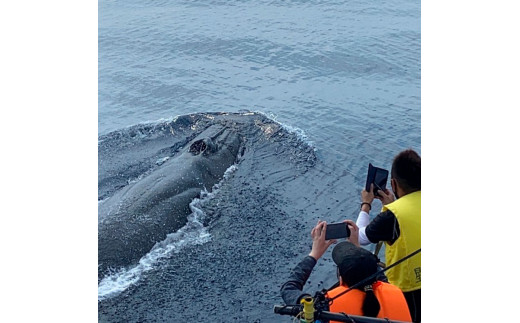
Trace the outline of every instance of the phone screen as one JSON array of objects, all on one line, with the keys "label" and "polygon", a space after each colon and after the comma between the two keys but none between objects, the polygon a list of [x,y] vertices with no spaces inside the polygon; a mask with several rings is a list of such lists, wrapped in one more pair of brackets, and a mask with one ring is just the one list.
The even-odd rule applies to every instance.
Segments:
[{"label": "phone screen", "polygon": [[388,176],[388,171],[383,169],[381,169],[377,168],[375,174],[374,183],[376,187],[377,188],[382,190],[386,189],[386,185]]},{"label": "phone screen", "polygon": [[374,184],[374,194],[378,197],[377,190],[385,190],[388,178],[389,172],[383,168],[374,167],[370,162],[369,165],[365,187],[365,191],[370,191],[371,184]]},{"label": "phone screen", "polygon": [[325,240],[338,239],[342,238],[346,238],[350,236],[350,229],[349,229],[347,224],[342,222],[341,223],[337,223],[327,224],[327,226]]}]

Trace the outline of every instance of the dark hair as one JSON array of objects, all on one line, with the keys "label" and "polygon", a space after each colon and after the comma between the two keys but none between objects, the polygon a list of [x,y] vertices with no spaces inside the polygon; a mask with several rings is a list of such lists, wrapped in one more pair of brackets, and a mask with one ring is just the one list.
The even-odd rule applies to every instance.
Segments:
[{"label": "dark hair", "polygon": [[[363,302],[362,307],[363,316],[372,317],[377,317],[378,314],[381,308],[380,304],[372,289],[372,285],[376,280],[376,278],[373,278],[363,286],[355,288],[364,292],[365,292],[365,298]],[[343,280],[348,286],[352,286],[366,278],[367,272],[363,273],[362,276],[345,273],[340,273]],[[377,269],[376,265],[373,272],[375,273]],[[372,270],[367,271],[372,273]]]},{"label": "dark hair", "polygon": [[377,317],[378,314],[380,310],[380,304],[376,296],[375,295],[371,285],[366,285],[368,286],[365,286],[364,290],[366,294],[362,307],[363,315],[369,317]]},{"label": "dark hair", "polygon": [[419,155],[412,149],[408,149],[401,152],[395,157],[392,166],[391,173],[391,177],[397,181],[400,186],[406,194],[421,190],[421,159]]}]

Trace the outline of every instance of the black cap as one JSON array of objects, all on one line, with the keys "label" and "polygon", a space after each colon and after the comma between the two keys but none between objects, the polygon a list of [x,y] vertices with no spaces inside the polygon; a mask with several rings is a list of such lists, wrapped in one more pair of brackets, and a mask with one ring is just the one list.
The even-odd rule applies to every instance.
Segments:
[{"label": "black cap", "polygon": [[[361,281],[376,273],[378,260],[372,253],[347,241],[343,241],[335,246],[332,252],[332,256],[333,260],[339,268],[339,272],[344,282],[348,286],[352,286],[360,281]],[[368,285],[377,279],[375,278],[367,282]]]}]

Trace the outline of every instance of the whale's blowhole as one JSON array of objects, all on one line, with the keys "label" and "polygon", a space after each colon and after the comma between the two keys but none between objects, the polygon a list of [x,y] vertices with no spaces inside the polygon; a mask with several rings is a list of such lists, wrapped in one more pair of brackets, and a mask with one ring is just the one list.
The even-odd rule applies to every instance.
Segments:
[{"label": "whale's blowhole", "polygon": [[197,155],[203,152],[207,149],[207,146],[204,140],[199,140],[197,141],[196,141],[192,144],[191,145],[188,151],[194,155]]}]

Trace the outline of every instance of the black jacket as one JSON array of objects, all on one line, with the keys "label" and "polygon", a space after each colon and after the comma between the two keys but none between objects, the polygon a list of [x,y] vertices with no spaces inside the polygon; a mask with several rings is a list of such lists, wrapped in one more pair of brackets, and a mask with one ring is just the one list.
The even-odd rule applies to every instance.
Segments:
[{"label": "black jacket", "polygon": [[286,305],[291,305],[300,304],[301,299],[306,296],[313,296],[305,293],[302,293],[303,287],[308,279],[313,269],[317,262],[314,258],[310,256],[306,256],[291,272],[288,281],[283,284],[281,288],[281,296]]}]

